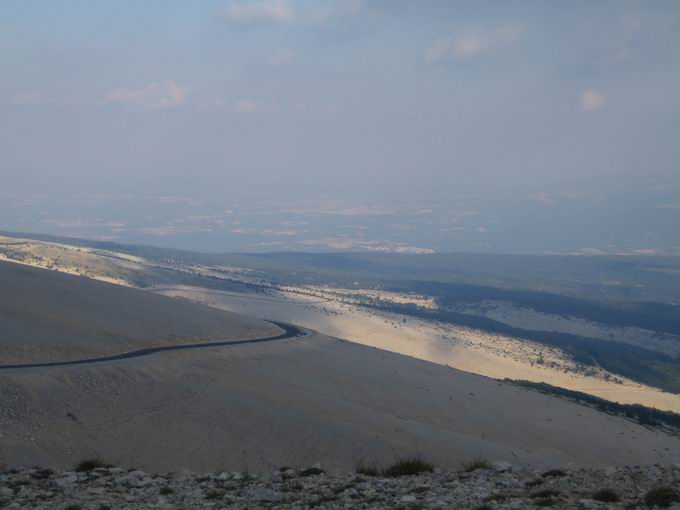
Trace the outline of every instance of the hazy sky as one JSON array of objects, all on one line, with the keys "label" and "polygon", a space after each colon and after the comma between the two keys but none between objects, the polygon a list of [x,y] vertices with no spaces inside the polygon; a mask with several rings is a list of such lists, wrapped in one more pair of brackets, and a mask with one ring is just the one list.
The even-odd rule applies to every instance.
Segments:
[{"label": "hazy sky", "polygon": [[213,0],[197,1],[0,0],[0,185],[7,189],[53,192],[75,188],[102,191],[125,191],[154,188],[165,193],[206,193],[218,190],[259,189],[266,191],[363,191],[454,190],[549,184],[650,173],[680,175],[680,1],[630,1],[379,1]]}]

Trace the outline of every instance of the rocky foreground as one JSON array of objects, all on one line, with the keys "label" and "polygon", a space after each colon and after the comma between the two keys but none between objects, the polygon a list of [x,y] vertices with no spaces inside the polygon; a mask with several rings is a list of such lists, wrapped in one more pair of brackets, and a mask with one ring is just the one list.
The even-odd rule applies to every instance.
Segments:
[{"label": "rocky foreground", "polygon": [[522,469],[503,462],[487,463],[478,461],[459,471],[436,470],[408,475],[403,473],[429,467],[425,465],[406,465],[396,471],[376,473],[370,468],[360,469],[363,473],[325,472],[318,466],[302,470],[284,469],[265,475],[226,472],[202,475],[188,472],[154,475],[136,470],[130,471],[112,467],[81,466],[80,471],[55,472],[45,469],[12,470],[0,473],[0,508],[61,509],[62,510],[136,508],[176,509],[195,508],[280,508],[303,509],[311,508],[402,509],[452,508],[487,509],[572,508],[586,509],[609,508],[680,508],[680,467],[638,466],[621,468],[552,470],[545,472]]}]

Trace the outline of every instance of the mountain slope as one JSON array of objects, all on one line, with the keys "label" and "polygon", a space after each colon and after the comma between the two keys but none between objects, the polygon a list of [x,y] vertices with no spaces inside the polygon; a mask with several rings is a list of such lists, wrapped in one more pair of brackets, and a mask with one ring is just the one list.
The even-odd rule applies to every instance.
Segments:
[{"label": "mountain slope", "polygon": [[275,334],[281,331],[270,323],[231,313],[220,311],[196,304],[76,276],[0,261],[0,365],[15,362],[44,361],[60,361],[83,357],[108,355],[145,347],[209,339],[250,338]]},{"label": "mountain slope", "polygon": [[[109,461],[153,471],[176,470],[185,467],[197,470],[233,469],[264,471],[283,465],[304,465],[320,462],[326,466],[351,468],[358,463],[385,463],[402,456],[421,455],[441,466],[457,467],[464,461],[480,457],[536,466],[576,464],[601,465],[680,461],[680,439],[576,404],[489,379],[361,345],[314,334],[306,337],[265,344],[230,346],[168,353],[95,365],[41,369],[0,370],[0,464],[68,467],[84,457],[100,456]],[[58,315],[72,316],[75,324],[82,309],[87,316],[105,318],[84,332],[95,334],[99,325],[115,326],[122,335],[137,335],[136,327],[153,328],[153,323],[125,321],[110,313],[116,294],[108,285],[55,273],[17,272],[3,264],[0,269],[16,294],[35,304],[31,313],[13,317],[12,328],[37,355],[49,344],[43,337],[32,340],[34,320],[46,331],[51,324],[62,326]],[[192,327],[207,328],[219,313],[231,334],[249,320],[237,315],[205,311],[188,302],[162,299],[146,310],[161,318],[173,313],[193,319]],[[155,296],[127,288],[125,297],[129,303]],[[102,337],[88,348],[120,348],[117,338],[104,342]],[[78,348],[87,341],[78,330],[72,330]],[[59,306],[56,319],[40,307]],[[10,299],[2,295],[5,310]],[[63,343],[57,336],[51,342]]]}]

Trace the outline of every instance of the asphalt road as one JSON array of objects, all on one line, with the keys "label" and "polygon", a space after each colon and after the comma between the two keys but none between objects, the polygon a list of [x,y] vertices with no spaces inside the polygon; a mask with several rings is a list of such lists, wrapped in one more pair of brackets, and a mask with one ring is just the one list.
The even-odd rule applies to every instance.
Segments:
[{"label": "asphalt road", "polygon": [[270,342],[289,339],[308,335],[308,333],[302,329],[292,325],[273,321],[268,321],[285,331],[281,334],[268,337],[251,339],[222,341],[198,343],[182,344],[146,348],[109,356],[54,362],[41,362],[18,364],[10,364],[0,365],[0,370],[19,369],[84,365],[117,361],[147,356],[162,352],[209,348]]}]

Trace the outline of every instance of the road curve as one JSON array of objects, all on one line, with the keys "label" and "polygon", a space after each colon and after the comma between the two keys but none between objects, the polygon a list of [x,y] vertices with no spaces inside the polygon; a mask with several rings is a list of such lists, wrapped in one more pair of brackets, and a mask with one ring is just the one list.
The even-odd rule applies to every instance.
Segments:
[{"label": "road curve", "polygon": [[207,348],[237,345],[252,344],[270,342],[305,336],[308,334],[305,330],[289,324],[272,321],[267,321],[273,324],[284,330],[281,334],[268,337],[240,340],[232,340],[198,343],[183,344],[145,348],[114,355],[108,356],[65,361],[16,364],[10,364],[0,365],[0,370],[15,369],[85,365],[99,363],[124,360],[146,356],[162,352]]}]

